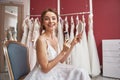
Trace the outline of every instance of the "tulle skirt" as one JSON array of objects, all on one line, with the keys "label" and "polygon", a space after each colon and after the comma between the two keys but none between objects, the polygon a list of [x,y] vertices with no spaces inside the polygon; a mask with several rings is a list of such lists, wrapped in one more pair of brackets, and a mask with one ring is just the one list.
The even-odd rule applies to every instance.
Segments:
[{"label": "tulle skirt", "polygon": [[55,67],[48,72],[46,73],[42,72],[40,66],[38,65],[36,65],[32,71],[28,74],[24,80],[91,80],[89,76],[86,72],[85,70],[84,72],[84,70],[77,67],[72,67],[74,66],[64,64],[58,63]]}]

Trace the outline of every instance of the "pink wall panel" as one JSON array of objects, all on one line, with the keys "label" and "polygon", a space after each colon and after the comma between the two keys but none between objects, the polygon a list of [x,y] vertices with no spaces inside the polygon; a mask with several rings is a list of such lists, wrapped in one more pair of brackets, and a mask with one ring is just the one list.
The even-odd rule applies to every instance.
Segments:
[{"label": "pink wall panel", "polygon": [[[120,0],[93,0],[93,11],[94,17],[93,15],[94,24],[93,22],[94,26],[94,30],[93,28],[94,32],[95,38],[97,45],[98,52],[101,65],[102,63],[102,40],[105,39],[120,39],[120,8],[119,10],[120,6]],[[61,14],[73,13],[85,11],[89,11],[89,0],[61,0],[61,6],[60,11],[61,9]],[[38,15],[37,14],[39,15],[41,12],[42,11],[46,8],[55,8],[57,11],[57,0],[31,0],[30,11],[30,13],[36,15],[34,14]],[[87,16],[89,15],[85,15],[86,19],[86,23],[87,21]],[[80,17],[82,16],[80,15],[79,15]],[[69,17],[68,17],[69,19],[71,18]],[[74,18],[76,17],[75,15]]]},{"label": "pink wall panel", "polygon": [[85,11],[83,12],[88,11],[89,11],[89,0],[61,0],[61,7],[60,11],[61,9],[61,14],[72,13],[81,12]]},{"label": "pink wall panel", "polygon": [[97,44],[97,46],[98,50],[101,63],[102,65],[102,40],[105,39],[120,39],[120,0],[93,0],[93,6],[94,22],[94,32]]},{"label": "pink wall panel", "polygon": [[33,15],[40,15],[42,11],[46,9],[47,8],[53,8],[57,10],[57,0],[30,0],[30,14]]}]

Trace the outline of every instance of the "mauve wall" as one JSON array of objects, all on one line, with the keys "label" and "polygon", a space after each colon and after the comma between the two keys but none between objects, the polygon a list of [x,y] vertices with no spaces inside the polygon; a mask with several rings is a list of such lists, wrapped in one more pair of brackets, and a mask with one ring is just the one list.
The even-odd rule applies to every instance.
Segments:
[{"label": "mauve wall", "polygon": [[99,57],[102,64],[102,40],[105,39],[120,39],[120,0],[93,0],[93,6],[94,22],[94,33],[97,45],[97,48],[99,53]]},{"label": "mauve wall", "polygon": [[[120,39],[120,0],[93,0],[93,11],[94,17],[93,15],[94,23],[94,34],[97,46],[99,58],[100,60],[101,65],[102,63],[102,40],[105,39]],[[61,14],[73,13],[85,11],[89,11],[89,0],[61,0],[61,6],[60,11],[61,9]],[[57,0],[31,0],[30,3],[30,14],[33,15],[39,15],[41,12],[42,11],[47,8],[53,8],[57,10]],[[87,16],[89,15],[85,15],[86,21],[87,23]],[[78,16],[81,17],[81,15]],[[69,16],[68,18],[70,18]]]},{"label": "mauve wall", "polygon": [[30,14],[33,15],[40,15],[42,11],[46,9],[47,8],[53,8],[57,10],[57,0],[30,0]]}]

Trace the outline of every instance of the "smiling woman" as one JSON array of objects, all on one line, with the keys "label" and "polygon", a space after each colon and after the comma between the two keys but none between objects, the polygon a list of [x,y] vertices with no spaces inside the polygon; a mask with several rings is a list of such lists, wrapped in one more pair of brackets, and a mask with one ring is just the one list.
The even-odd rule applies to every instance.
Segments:
[{"label": "smiling woman", "polygon": [[39,37],[36,43],[36,49],[37,59],[37,63],[34,68],[28,75],[25,79],[26,80],[74,80],[90,80],[89,74],[84,70],[80,68],[77,68],[71,65],[63,64],[63,63],[66,59],[69,56],[70,52],[75,45],[80,41],[82,34],[83,33],[80,33],[77,35],[75,37],[71,42],[69,40],[65,41],[63,45],[63,48],[60,52],[58,41],[56,34],[56,30],[58,26],[57,27],[58,21],[58,17],[57,12],[51,9],[48,9],[44,11],[43,12],[41,16],[41,20],[42,30],[44,30],[44,31]]}]

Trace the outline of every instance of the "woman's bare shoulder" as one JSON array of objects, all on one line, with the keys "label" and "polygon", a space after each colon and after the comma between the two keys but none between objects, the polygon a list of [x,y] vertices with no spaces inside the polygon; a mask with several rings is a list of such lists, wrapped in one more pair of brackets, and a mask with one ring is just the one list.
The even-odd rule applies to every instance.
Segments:
[{"label": "woman's bare shoulder", "polygon": [[39,35],[37,42],[40,42],[38,41],[43,42],[45,41],[45,38],[42,34],[40,37]]},{"label": "woman's bare shoulder", "polygon": [[38,38],[36,43],[36,47],[41,47],[42,48],[46,46],[46,44],[45,37],[43,36],[39,36],[39,38]]}]

